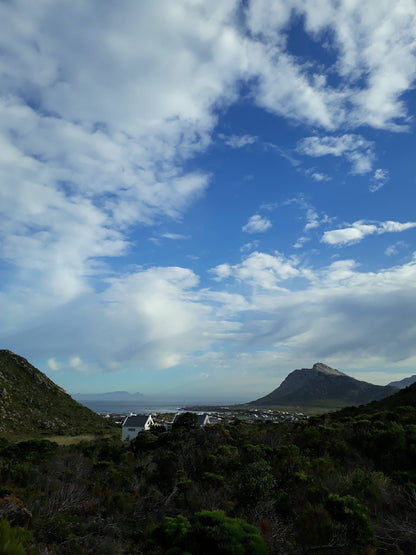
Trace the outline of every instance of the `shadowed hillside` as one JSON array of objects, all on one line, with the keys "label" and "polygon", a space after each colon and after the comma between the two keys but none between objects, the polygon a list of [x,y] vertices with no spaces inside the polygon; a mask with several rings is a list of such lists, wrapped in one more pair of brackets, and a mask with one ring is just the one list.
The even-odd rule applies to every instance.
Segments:
[{"label": "shadowed hillside", "polygon": [[396,416],[405,409],[410,408],[416,409],[416,383],[402,389],[390,396],[359,407],[346,407],[334,414],[333,417],[357,416],[362,414],[364,415],[378,413],[382,412],[394,414]]},{"label": "shadowed hillside", "polygon": [[317,363],[310,369],[301,369],[295,370],[289,374],[279,387],[267,395],[250,403],[255,406],[299,406],[303,407],[324,406],[331,408],[338,408],[346,406],[363,404],[389,396],[396,392],[397,388],[390,386],[380,386],[357,380],[339,371],[321,363]]},{"label": "shadowed hillside", "polygon": [[110,431],[114,426],[92,411],[72,399],[66,392],[33,366],[25,359],[8,350],[0,350],[0,435],[11,439],[44,437],[50,435],[76,435],[84,433],[96,434]]}]

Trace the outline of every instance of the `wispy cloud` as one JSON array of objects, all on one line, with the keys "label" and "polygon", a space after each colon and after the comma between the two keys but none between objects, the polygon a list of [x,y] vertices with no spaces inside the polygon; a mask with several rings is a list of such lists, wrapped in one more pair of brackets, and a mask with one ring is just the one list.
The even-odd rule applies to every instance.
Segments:
[{"label": "wispy cloud", "polygon": [[243,252],[245,252],[257,249],[259,245],[260,242],[257,240],[244,244],[241,248],[240,246],[240,251]]},{"label": "wispy cloud", "polygon": [[310,171],[312,172],[308,172],[308,174],[313,179],[318,182],[326,181],[330,181],[331,179],[329,176],[324,173],[315,171]]},{"label": "wispy cloud", "polygon": [[398,241],[386,248],[385,253],[387,256],[391,256],[396,255],[399,251],[401,249],[408,247],[407,243],[403,241]]},{"label": "wispy cloud", "polygon": [[316,208],[309,202],[304,198],[306,197],[302,194],[297,195],[299,196],[286,200],[284,204],[287,205],[294,204],[299,206],[299,208],[305,212],[306,223],[304,227],[304,232],[307,232],[313,229],[317,228],[321,225],[330,221],[329,217],[323,213],[319,214]]},{"label": "wispy cloud", "polygon": [[277,202],[269,202],[267,203],[265,202],[260,205],[259,209],[262,210],[271,212],[277,209],[279,205]]},{"label": "wispy cloud", "polygon": [[303,247],[305,243],[306,243],[311,240],[309,239],[311,238],[303,236],[299,238],[298,238],[296,242],[293,246],[293,248],[298,249],[302,248]]},{"label": "wispy cloud", "polygon": [[341,136],[309,137],[300,140],[297,145],[297,151],[302,154],[314,157],[318,157],[330,155],[338,157],[345,157],[352,166],[351,173],[360,175],[365,174],[371,171],[375,158],[374,147],[374,143],[365,139],[360,135],[346,134]]},{"label": "wispy cloud", "polygon": [[162,236],[164,238],[172,240],[185,240],[190,238],[190,236],[188,235],[179,234],[175,233],[163,233]]},{"label": "wispy cloud", "polygon": [[379,168],[375,170],[373,177],[373,182],[369,187],[370,192],[375,192],[377,191],[385,185],[389,180],[389,174],[388,170]]},{"label": "wispy cloud", "polygon": [[273,143],[268,142],[264,142],[263,145],[266,149],[270,149],[278,153],[278,155],[285,159],[294,167],[298,167],[301,163],[299,160],[294,157],[292,152],[288,149],[280,146]]},{"label": "wispy cloud", "polygon": [[234,149],[241,148],[256,142],[258,138],[254,136],[246,134],[244,135],[229,135],[219,134],[218,136],[224,141],[226,145]]}]

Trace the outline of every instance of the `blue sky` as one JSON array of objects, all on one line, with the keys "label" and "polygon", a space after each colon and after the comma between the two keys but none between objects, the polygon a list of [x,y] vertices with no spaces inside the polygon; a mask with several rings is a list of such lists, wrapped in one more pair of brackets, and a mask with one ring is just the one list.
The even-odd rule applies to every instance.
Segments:
[{"label": "blue sky", "polygon": [[416,7],[414,1],[324,1],[231,0],[119,1],[12,0],[0,4],[0,330],[3,346],[23,355],[69,392],[141,391],[146,394],[250,399],[274,389],[291,370],[322,361],[357,378],[382,385],[416,372],[416,274],[415,145]]}]

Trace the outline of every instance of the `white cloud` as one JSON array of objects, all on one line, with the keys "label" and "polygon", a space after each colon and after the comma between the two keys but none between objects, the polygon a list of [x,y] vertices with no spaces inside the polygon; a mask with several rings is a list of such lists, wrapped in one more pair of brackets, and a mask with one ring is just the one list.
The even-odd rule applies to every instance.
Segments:
[{"label": "white cloud", "polygon": [[262,233],[266,231],[273,226],[269,219],[258,214],[256,214],[249,218],[248,223],[243,226],[242,231],[252,234],[253,233]]},{"label": "white cloud", "polygon": [[81,369],[83,362],[82,364],[82,360],[79,356],[75,356],[75,355],[71,357],[70,356],[69,365],[70,367],[78,370]]},{"label": "white cloud", "polygon": [[349,244],[361,241],[366,236],[377,232],[377,225],[366,224],[359,222],[355,222],[351,227],[328,231],[323,234],[321,241],[330,245]]},{"label": "white cloud", "polygon": [[374,144],[359,135],[350,134],[346,134],[341,136],[309,137],[300,140],[297,145],[297,151],[302,154],[309,156],[318,157],[328,155],[339,157],[344,156],[352,165],[351,173],[361,175],[370,172],[375,159],[374,148]]},{"label": "white cloud", "polygon": [[[313,2],[289,0],[283,3],[270,0],[252,0],[247,11],[247,21],[250,31],[261,40],[264,46],[252,51],[251,57],[263,58],[259,76],[257,102],[271,111],[329,129],[333,129],[344,124],[352,126],[369,125],[375,128],[399,129],[407,124],[407,116],[402,94],[414,86],[416,63],[415,46],[416,6],[411,0],[393,4],[388,0],[379,1],[376,9],[371,1],[359,2],[341,1],[336,4],[328,0],[317,3]],[[306,17],[304,31],[314,39],[321,39],[323,34],[332,53],[336,52],[337,60],[330,72],[336,72],[340,85],[328,86],[323,68],[310,62],[301,67],[296,58],[292,58],[286,53],[287,33],[290,26],[290,18],[294,15]]]},{"label": "white cloud", "polygon": [[47,362],[49,369],[53,371],[57,371],[60,369],[60,365],[57,362],[54,357],[47,359]]},{"label": "white cloud", "polygon": [[310,173],[310,175],[314,180],[318,182],[325,181],[329,181],[331,178],[327,175],[321,172],[316,172],[314,171]]},{"label": "white cloud", "polygon": [[352,244],[361,241],[365,236],[375,234],[381,234],[391,232],[402,232],[416,227],[416,222],[409,222],[403,223],[390,221],[367,224],[362,221],[358,221],[353,223],[350,227],[334,230],[326,231],[321,238],[321,242],[333,245],[343,245]]},{"label": "white cloud", "polygon": [[211,272],[215,277],[213,278],[219,281],[226,278],[227,278],[231,275],[232,271],[231,267],[229,264],[225,263],[219,265],[211,270]]},{"label": "white cloud", "polygon": [[[134,226],[156,224],[162,219],[179,219],[192,202],[204,192],[210,177],[200,172],[184,172],[182,165],[187,158],[207,147],[216,120],[214,108],[220,100],[226,103],[234,99],[236,83],[241,71],[240,48],[242,39],[230,24],[235,2],[212,2],[209,7],[184,1],[157,10],[151,2],[125,2],[122,7],[108,5],[104,11],[99,2],[70,4],[60,1],[52,4],[42,0],[38,2],[1,3],[0,8],[0,35],[2,94],[0,101],[0,224],[0,257],[13,267],[13,280],[2,285],[11,303],[25,304],[31,290],[27,311],[42,314],[92,292],[98,275],[102,279],[111,270],[105,266],[106,258],[125,255],[130,248],[130,232]],[[25,318],[18,309],[13,320],[17,327]]]},{"label": "white cloud", "polygon": [[1,332],[9,346],[24,341],[27,349],[33,353],[47,353],[52,345],[69,362],[68,367],[77,371],[114,371],[133,366],[138,369],[161,369],[175,366],[189,353],[207,348],[216,341],[216,334],[222,333],[228,329],[228,323],[216,317],[212,304],[206,301],[203,292],[198,290],[198,277],[188,269],[176,267],[154,267],[146,269],[139,269],[133,273],[108,279],[106,288],[100,293],[90,294],[68,304],[59,311],[50,311],[45,315],[25,319],[24,325],[16,329],[5,321],[1,321]]},{"label": "white cloud", "polygon": [[213,269],[212,272],[216,275],[217,279],[222,279],[232,277],[240,281],[248,282],[253,285],[257,285],[266,289],[280,289],[279,283],[286,280],[300,275],[302,273],[296,267],[297,261],[292,259],[288,260],[279,253],[272,255],[255,251],[245,258],[241,264],[234,265],[222,264]]},{"label": "white cloud", "polygon": [[[413,37],[414,8],[410,3],[399,6],[382,3],[376,11],[362,5],[341,2],[337,11],[326,1],[317,9],[314,4],[252,1],[247,8],[246,22],[254,36],[242,35],[235,16],[237,2],[190,3],[184,0],[159,11],[151,2],[128,2],[102,10],[98,3],[28,2],[0,4],[0,38],[3,55],[1,69],[3,96],[0,101],[0,182],[13,184],[13,190],[3,186],[0,199],[2,256],[16,267],[21,288],[27,286],[27,272],[36,267],[37,275],[29,278],[46,290],[48,280],[54,284],[55,298],[65,302],[88,290],[90,277],[107,256],[121,256],[129,247],[129,231],[135,224],[148,225],[166,218],[180,218],[189,205],[206,190],[210,178],[202,172],[185,173],[181,162],[208,147],[216,121],[216,108],[235,101],[241,81],[249,82],[252,97],[258,104],[285,117],[334,129],[344,121],[388,127],[407,118],[399,96],[413,85],[414,66]],[[305,31],[315,37],[325,29],[332,29],[338,61],[336,69],[342,81],[338,89],[329,87],[317,66],[306,65],[286,52],[286,35],[292,11],[305,15]],[[357,135],[324,138],[320,146],[335,155],[348,157],[356,173],[368,172],[372,165],[371,144]],[[254,135],[230,135],[235,147],[255,141]],[[354,84],[362,76],[368,76],[364,90],[359,92]],[[269,224],[254,220],[247,230]],[[318,145],[301,143],[316,155]],[[377,169],[374,177],[380,185],[382,176]],[[323,173],[315,172],[313,179],[322,179]]]}]

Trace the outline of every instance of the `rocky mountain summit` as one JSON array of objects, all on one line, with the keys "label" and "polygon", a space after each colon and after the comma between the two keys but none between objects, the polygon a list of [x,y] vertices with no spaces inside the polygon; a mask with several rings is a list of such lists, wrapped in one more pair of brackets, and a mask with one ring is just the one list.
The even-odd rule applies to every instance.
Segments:
[{"label": "rocky mountain summit", "polygon": [[32,365],[24,358],[8,350],[0,350],[0,435],[11,439],[44,437],[57,434],[74,435],[85,433],[101,433],[108,430],[112,425],[95,413],[72,399],[65,391]]},{"label": "rocky mountain summit", "polygon": [[279,387],[267,395],[250,403],[255,406],[292,406],[340,408],[345,406],[365,404],[386,397],[395,393],[397,388],[390,386],[379,386],[355,379],[325,364],[318,362],[311,368],[304,368],[295,370],[289,374]]}]

